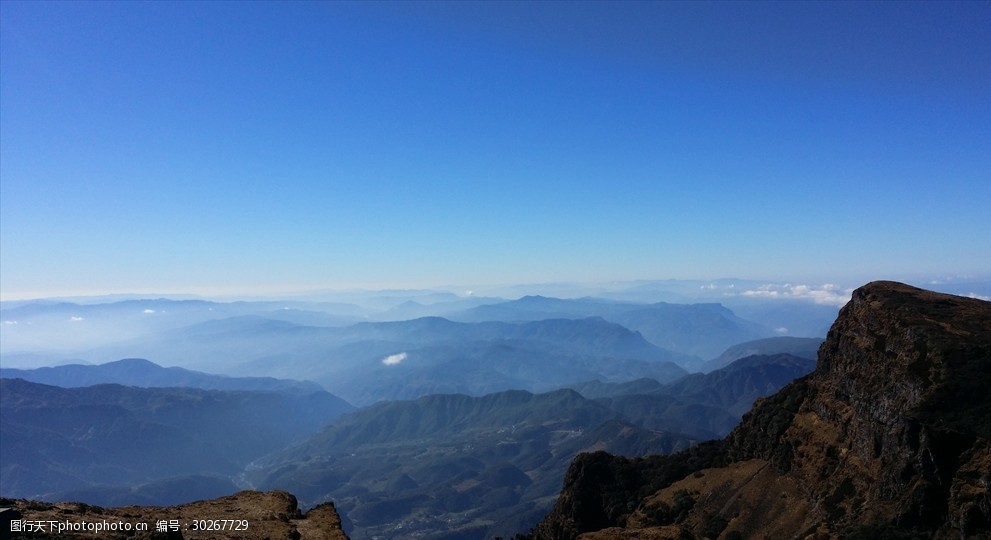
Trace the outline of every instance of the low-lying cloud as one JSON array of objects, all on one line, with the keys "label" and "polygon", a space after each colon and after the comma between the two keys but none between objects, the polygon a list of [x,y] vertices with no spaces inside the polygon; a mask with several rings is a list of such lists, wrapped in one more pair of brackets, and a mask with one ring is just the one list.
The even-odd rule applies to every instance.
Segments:
[{"label": "low-lying cloud", "polygon": [[801,299],[810,300],[817,304],[842,306],[850,300],[852,289],[842,289],[836,285],[827,283],[819,286],[813,286],[802,284],[765,284],[755,289],[743,291],[741,295],[749,297],[762,298]]},{"label": "low-lying cloud", "polygon": [[407,357],[407,352],[400,352],[402,353],[393,354],[386,357],[382,360],[382,364],[387,366],[392,365],[396,365],[404,361]]}]

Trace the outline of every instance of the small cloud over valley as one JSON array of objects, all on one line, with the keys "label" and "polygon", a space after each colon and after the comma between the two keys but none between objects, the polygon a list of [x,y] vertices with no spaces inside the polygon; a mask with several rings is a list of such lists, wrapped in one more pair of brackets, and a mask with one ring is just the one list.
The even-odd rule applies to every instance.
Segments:
[{"label": "small cloud over valley", "polygon": [[407,353],[401,352],[402,353],[393,354],[386,357],[382,360],[382,364],[387,366],[399,364],[407,358]]}]

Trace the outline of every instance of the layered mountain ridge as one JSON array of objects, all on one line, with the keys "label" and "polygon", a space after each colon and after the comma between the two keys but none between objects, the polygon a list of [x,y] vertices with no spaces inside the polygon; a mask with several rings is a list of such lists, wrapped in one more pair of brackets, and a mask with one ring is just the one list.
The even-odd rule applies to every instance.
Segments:
[{"label": "layered mountain ridge", "polygon": [[236,489],[228,478],[239,473],[247,463],[319,430],[324,424],[354,408],[325,391],[295,394],[241,390],[229,391],[188,388],[143,388],[110,384],[73,388],[64,388],[14,379],[0,379],[0,432],[4,438],[0,450],[0,493],[6,496],[60,500],[83,500],[100,505],[135,504],[170,504],[229,493]]},{"label": "layered mountain ridge", "polygon": [[534,539],[617,538],[987,538],[991,532],[991,368],[991,302],[936,293],[893,282],[873,282],[855,291],[832,327],[820,350],[817,370],[760,401],[726,439],[702,444],[678,454],[630,459],[599,452],[579,455],[570,467],[555,509],[530,533]]}]

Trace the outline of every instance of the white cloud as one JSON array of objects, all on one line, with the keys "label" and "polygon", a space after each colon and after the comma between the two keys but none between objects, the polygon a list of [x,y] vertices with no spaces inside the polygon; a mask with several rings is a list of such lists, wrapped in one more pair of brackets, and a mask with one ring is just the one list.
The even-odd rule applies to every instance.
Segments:
[{"label": "white cloud", "polygon": [[788,328],[784,327],[779,327],[774,329],[774,333],[775,332],[779,334],[787,334],[788,332]]},{"label": "white cloud", "polygon": [[4,320],[3,323],[5,325],[15,325],[19,324],[19,322],[15,320]]},{"label": "white cloud", "polygon": [[153,309],[149,309],[151,308],[147,309],[144,309],[143,312],[145,314],[153,314],[157,312]]},{"label": "white cloud", "polygon": [[971,298],[987,301],[991,301],[991,297],[983,295],[979,295],[979,294],[972,292],[970,292],[967,296]]},{"label": "white cloud", "polygon": [[392,365],[396,365],[404,361],[407,357],[407,353],[401,352],[402,353],[394,354],[390,355],[382,359],[382,364],[387,366]]},{"label": "white cloud", "polygon": [[848,302],[853,289],[842,289],[835,284],[827,283],[819,286],[813,286],[802,284],[764,284],[755,289],[743,291],[741,295],[749,297],[766,298],[799,299],[810,300],[818,304],[841,306]]},{"label": "white cloud", "polygon": [[79,316],[71,316],[70,319],[70,321],[75,322],[83,321],[84,319],[83,317]]}]

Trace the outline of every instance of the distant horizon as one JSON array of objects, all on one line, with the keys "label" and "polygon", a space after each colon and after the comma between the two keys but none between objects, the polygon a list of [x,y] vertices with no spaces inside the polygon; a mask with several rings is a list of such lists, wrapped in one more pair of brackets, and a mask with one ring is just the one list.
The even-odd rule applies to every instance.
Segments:
[{"label": "distant horizon", "polygon": [[[701,283],[698,298],[707,297],[717,283],[747,283],[759,287],[750,291],[752,297],[757,297],[758,288],[763,287],[769,292],[776,290],[783,294],[766,294],[764,298],[774,298],[815,301],[814,295],[801,293],[829,293],[830,300],[821,303],[834,304],[836,295],[848,295],[853,290],[874,281],[896,281],[923,288],[987,300],[991,300],[991,274],[982,275],[944,276],[924,276],[913,278],[879,278],[856,282],[796,280],[769,280],[726,277],[713,279],[692,279],[670,278],[597,281],[558,281],[522,283],[450,285],[445,284],[404,287],[342,287],[268,289],[230,291],[183,289],[169,290],[151,287],[145,289],[78,292],[0,296],[0,302],[7,303],[41,301],[59,301],[85,303],[98,303],[131,300],[199,300],[219,302],[256,301],[280,301],[319,302],[332,301],[318,297],[377,296],[393,294],[406,295],[437,293],[452,294],[460,298],[489,297],[500,299],[515,299],[527,296],[543,296],[563,298],[595,297],[595,293],[621,292],[636,286],[669,284],[674,287],[670,292],[685,292],[684,286]],[[722,291],[725,297],[741,296],[739,290],[726,289]],[[977,290],[966,290],[968,285],[977,285]]]}]

